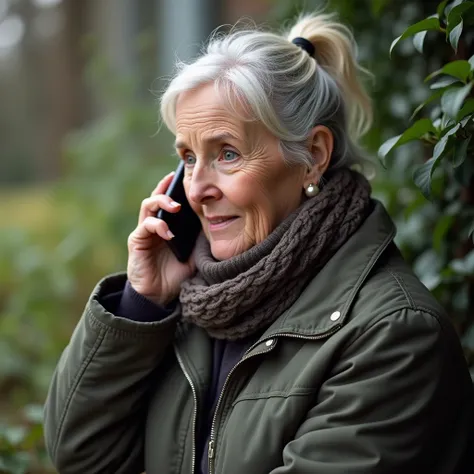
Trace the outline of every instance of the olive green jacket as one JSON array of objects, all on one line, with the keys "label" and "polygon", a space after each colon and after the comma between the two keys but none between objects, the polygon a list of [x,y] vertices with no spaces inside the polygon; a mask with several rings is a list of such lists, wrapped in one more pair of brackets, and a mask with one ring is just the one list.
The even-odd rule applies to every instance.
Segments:
[{"label": "olive green jacket", "polygon": [[[214,418],[209,453],[210,472],[222,474],[405,474],[410,473],[449,474],[474,471],[461,469],[462,457],[474,449],[469,433],[474,426],[474,391],[457,337],[441,308],[404,262],[393,242],[394,225],[379,202],[375,209],[355,235],[336,254],[306,288],[298,300],[273,323],[230,372],[219,399]],[[120,274],[103,279],[95,289],[54,374],[45,408],[45,434],[48,451],[60,474],[140,474],[190,474],[198,471],[196,431],[207,415],[202,411],[212,365],[211,341],[202,329],[182,323],[178,311],[160,322],[139,323],[108,313],[100,303],[102,296],[122,289],[127,276]]]}]

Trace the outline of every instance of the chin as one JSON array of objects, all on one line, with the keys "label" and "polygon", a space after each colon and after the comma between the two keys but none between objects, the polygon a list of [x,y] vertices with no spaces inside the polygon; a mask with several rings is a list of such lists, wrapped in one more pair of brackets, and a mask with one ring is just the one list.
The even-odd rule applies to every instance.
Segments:
[{"label": "chin", "polygon": [[229,259],[242,253],[248,249],[237,247],[225,241],[220,241],[214,242],[210,242],[211,251],[212,255],[216,260],[221,261]]}]

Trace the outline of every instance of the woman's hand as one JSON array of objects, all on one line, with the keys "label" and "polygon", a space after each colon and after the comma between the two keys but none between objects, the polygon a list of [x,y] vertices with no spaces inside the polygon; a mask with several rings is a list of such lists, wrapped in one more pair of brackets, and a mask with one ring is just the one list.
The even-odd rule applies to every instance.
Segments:
[{"label": "woman's hand", "polygon": [[179,212],[181,206],[164,194],[168,188],[173,178],[174,171],[163,178],[149,197],[142,202],[137,227],[130,235],[128,239],[128,262],[127,269],[128,279],[134,290],[158,304],[165,305],[178,296],[181,283],[192,275],[195,269],[194,254],[187,263],[182,263],[178,261],[165,241],[174,238],[168,226],[163,220],[156,218],[157,211],[161,209],[172,213]]}]

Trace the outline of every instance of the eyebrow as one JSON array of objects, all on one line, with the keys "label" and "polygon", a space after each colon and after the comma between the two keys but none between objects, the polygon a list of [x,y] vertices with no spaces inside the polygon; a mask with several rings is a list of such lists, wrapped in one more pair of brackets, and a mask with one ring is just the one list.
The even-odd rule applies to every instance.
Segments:
[{"label": "eyebrow", "polygon": [[[203,140],[206,144],[210,144],[217,143],[229,140],[238,140],[235,136],[228,132],[224,132],[220,133],[214,134],[208,137]],[[191,148],[182,140],[176,140],[175,144],[175,148],[179,149],[186,148]]]}]

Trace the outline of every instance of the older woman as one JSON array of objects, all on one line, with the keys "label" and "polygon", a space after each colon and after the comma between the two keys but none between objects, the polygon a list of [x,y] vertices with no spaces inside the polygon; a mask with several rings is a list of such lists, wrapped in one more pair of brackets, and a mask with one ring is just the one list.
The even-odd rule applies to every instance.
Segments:
[{"label": "older woman", "polygon": [[370,127],[370,102],[358,79],[353,40],[348,30],[328,15],[303,16],[285,37],[259,30],[235,32],[211,39],[206,52],[192,64],[182,66],[161,99],[163,121],[175,133],[177,151],[186,168],[184,186],[187,197],[204,230],[188,263],[179,263],[165,242],[173,238],[166,223],[155,217],[158,209],[180,213],[180,205],[165,194],[173,175],[166,176],[141,206],[138,225],[128,239],[129,257],[127,274],[113,275],[99,282],[55,371],[46,405],[45,432],[49,452],[60,474],[139,474],[206,473],[233,474],[460,473],[468,452],[474,413],[474,391],[456,334],[439,305],[406,265],[393,242],[395,227],[381,204],[371,199],[369,183],[354,167],[364,160],[356,140]]}]

